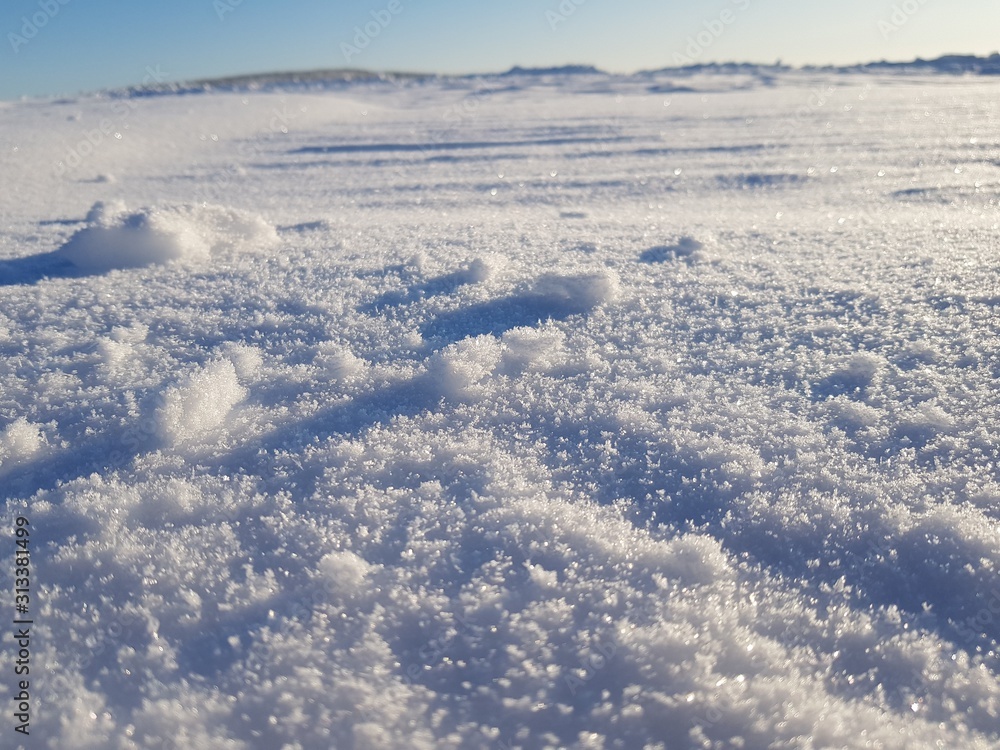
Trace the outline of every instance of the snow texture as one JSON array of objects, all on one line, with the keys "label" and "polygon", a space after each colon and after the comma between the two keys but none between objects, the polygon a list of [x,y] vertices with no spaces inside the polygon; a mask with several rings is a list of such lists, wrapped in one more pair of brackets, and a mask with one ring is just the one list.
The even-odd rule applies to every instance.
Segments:
[{"label": "snow texture", "polygon": [[[684,748],[1000,748],[1000,401],[998,357],[1000,148],[996,84],[985,78],[716,70],[617,76],[550,72],[481,78],[291,84],[263,89],[14,102],[0,108],[0,172],[15,189],[0,193],[0,475],[9,551],[17,514],[31,519],[32,729],[25,746],[65,749]],[[0,701],[12,706],[15,653],[8,638],[0,654]],[[99,139],[103,119],[113,119],[123,137]],[[13,565],[0,578],[11,602]]]}]

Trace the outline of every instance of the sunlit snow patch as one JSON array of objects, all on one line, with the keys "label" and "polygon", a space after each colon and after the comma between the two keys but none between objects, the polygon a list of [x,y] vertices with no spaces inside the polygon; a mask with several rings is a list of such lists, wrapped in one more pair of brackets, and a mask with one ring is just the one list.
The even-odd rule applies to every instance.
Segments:
[{"label": "sunlit snow patch", "polygon": [[367,363],[362,359],[356,356],[350,349],[335,342],[324,342],[317,346],[317,355],[314,361],[328,378],[335,381],[347,382],[362,376],[367,368]]},{"label": "sunlit snow patch", "polygon": [[29,459],[36,455],[44,445],[44,439],[38,425],[30,423],[22,417],[8,425],[0,434],[0,467],[10,466]]},{"label": "sunlit snow patch", "polygon": [[114,269],[134,268],[174,262],[193,264],[208,260],[214,251],[235,248],[268,246],[278,240],[274,228],[259,216],[226,207],[206,205],[184,205],[143,208],[131,213],[120,203],[96,203],[87,216],[88,225],[74,234],[55,254],[71,263],[79,270],[86,273],[101,273]]},{"label": "sunlit snow patch", "polygon": [[502,342],[505,346],[501,366],[503,374],[515,375],[534,370],[543,371],[561,363],[565,355],[565,333],[554,328],[526,327],[513,328],[502,335]]},{"label": "sunlit snow patch", "polygon": [[317,565],[318,576],[322,581],[324,585],[332,594],[345,598],[361,593],[365,590],[366,580],[373,567],[362,558],[350,551],[334,551],[324,556]]},{"label": "sunlit snow patch", "polygon": [[502,350],[500,342],[493,336],[489,334],[467,338],[450,346],[433,356],[428,364],[428,371],[441,395],[459,401],[475,401],[482,391],[482,382],[492,374],[501,360]]},{"label": "sunlit snow patch", "polygon": [[240,384],[233,363],[226,359],[211,363],[193,374],[184,382],[168,390],[164,395],[162,404],[158,412],[158,426],[161,439],[168,444],[176,444],[195,440],[221,427],[225,422],[233,407],[245,399],[248,391]]}]

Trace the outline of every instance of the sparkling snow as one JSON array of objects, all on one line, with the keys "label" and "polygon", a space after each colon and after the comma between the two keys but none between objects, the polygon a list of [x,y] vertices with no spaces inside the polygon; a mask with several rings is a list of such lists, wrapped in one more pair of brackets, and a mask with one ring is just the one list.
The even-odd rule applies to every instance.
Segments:
[{"label": "sparkling snow", "polygon": [[[988,78],[799,72],[768,75],[530,76],[298,86],[149,96],[108,95],[0,106],[0,408],[0,486],[7,499],[7,548],[17,513],[32,522],[32,746],[56,748],[916,748],[1000,748],[1000,356],[1000,213],[1000,88]],[[14,652],[0,648],[0,701],[11,706]],[[12,555],[1,578],[11,601]]]}]

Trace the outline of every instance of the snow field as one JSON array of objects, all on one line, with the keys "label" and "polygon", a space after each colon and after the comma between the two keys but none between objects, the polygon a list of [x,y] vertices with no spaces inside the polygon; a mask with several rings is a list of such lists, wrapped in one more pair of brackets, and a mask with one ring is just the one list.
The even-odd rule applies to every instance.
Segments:
[{"label": "snow field", "polygon": [[[998,748],[998,525],[995,212],[994,84],[957,80],[788,76],[774,84],[709,76],[682,93],[672,80],[472,81],[136,99],[134,137],[96,153],[71,174],[41,172],[17,203],[6,197],[0,243],[0,475],[9,513],[27,513],[35,531],[37,744],[55,748],[656,748]],[[3,138],[26,144],[0,156],[4,168],[26,176],[46,154],[39,131],[69,142],[107,102],[86,100],[0,109]],[[475,100],[475,114],[443,130],[442,111]],[[287,133],[268,127],[274,110],[287,114]],[[816,90],[829,91],[824,107],[802,109]],[[10,673],[11,652],[0,649],[0,671]]]}]

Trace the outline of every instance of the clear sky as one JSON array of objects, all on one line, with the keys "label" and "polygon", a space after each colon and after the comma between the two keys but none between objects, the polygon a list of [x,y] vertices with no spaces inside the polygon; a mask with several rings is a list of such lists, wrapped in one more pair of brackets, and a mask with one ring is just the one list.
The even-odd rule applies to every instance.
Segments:
[{"label": "clear sky", "polygon": [[4,0],[0,16],[0,98],[62,94],[139,83],[152,72],[171,81],[254,72],[341,67],[447,73],[499,72],[515,64],[537,67],[581,62],[619,73],[685,62],[737,61],[818,64],[928,58],[947,53],[989,54],[1000,48],[1000,3],[996,0],[843,0],[813,4],[802,0],[442,0],[178,0]]}]

